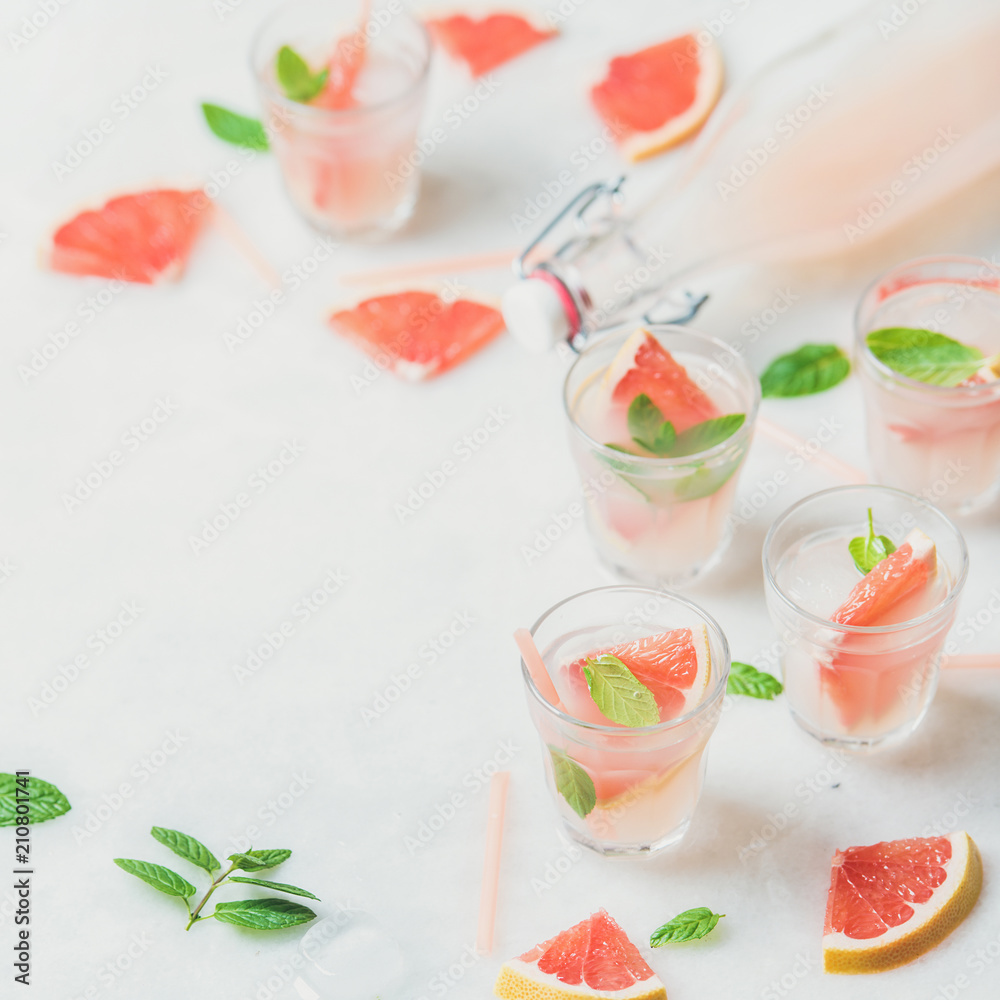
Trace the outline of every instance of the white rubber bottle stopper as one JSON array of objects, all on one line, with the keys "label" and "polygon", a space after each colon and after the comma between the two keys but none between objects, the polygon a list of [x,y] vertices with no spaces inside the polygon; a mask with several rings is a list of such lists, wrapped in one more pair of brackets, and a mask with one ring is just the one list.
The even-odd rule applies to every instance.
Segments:
[{"label": "white rubber bottle stopper", "polygon": [[504,294],[501,308],[508,332],[523,346],[532,352],[543,353],[566,339],[570,331],[570,324],[562,301],[556,290],[548,282],[535,278],[527,278],[510,287]]}]

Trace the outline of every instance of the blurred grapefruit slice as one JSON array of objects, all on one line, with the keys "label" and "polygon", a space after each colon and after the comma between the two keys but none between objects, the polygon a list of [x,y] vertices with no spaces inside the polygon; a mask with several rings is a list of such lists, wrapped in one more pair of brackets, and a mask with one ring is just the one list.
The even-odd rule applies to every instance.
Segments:
[{"label": "blurred grapefruit slice", "polygon": [[212,203],[201,190],[186,191],[163,189],[126,195],[111,199],[102,208],[83,212],[61,226],[54,234],[49,255],[49,266],[54,270],[72,274],[104,277],[145,284],[180,276],[196,239],[210,214]]},{"label": "blurred grapefruit slice", "polygon": [[661,412],[665,420],[671,420],[678,434],[698,423],[720,416],[720,411],[707,395],[691,379],[685,370],[648,330],[639,329],[627,338],[603,377],[601,391],[610,394],[611,404],[626,409],[639,394],[646,394]]},{"label": "blurred grapefruit slice", "polygon": [[586,1000],[593,997],[608,1000],[666,1000],[666,993],[661,982],[617,923],[602,909],[574,926],[503,965],[494,988],[495,995],[503,1000]]},{"label": "blurred grapefruit slice", "polygon": [[[704,699],[712,674],[708,636],[705,625],[692,629],[674,629],[589,653],[590,659],[609,654],[621,660],[639,681],[653,692],[660,714],[660,723],[687,713]],[[582,721],[605,725],[617,725],[606,718],[593,701],[583,671],[585,656],[563,668],[567,695],[567,709]]]},{"label": "blurred grapefruit slice", "polygon": [[477,19],[461,14],[427,20],[426,24],[435,41],[453,57],[466,63],[474,77],[480,76],[520,55],[526,51],[558,34],[555,29],[536,25],[519,13],[493,13]]},{"label": "blurred grapefruit slice", "polygon": [[505,328],[501,313],[491,306],[468,299],[447,301],[435,293],[427,291],[401,291],[365,299],[352,308],[334,312],[330,318],[331,325],[376,360],[380,367],[387,367],[402,378],[413,381],[430,378],[453,368],[494,339]]},{"label": "blurred grapefruit slice", "polygon": [[836,852],[833,859],[823,942],[825,972],[853,974],[884,971],[908,963],[941,942],[968,915],[979,896],[983,877],[982,860],[975,844],[965,831],[941,837],[904,839]]},{"label": "blurred grapefruit slice", "polygon": [[612,59],[604,80],[591,89],[591,99],[600,116],[615,134],[622,152],[633,162],[663,151],[681,142],[700,128],[717,103],[722,87],[724,72],[721,54],[713,42],[702,48],[692,34],[686,34],[630,54]]}]

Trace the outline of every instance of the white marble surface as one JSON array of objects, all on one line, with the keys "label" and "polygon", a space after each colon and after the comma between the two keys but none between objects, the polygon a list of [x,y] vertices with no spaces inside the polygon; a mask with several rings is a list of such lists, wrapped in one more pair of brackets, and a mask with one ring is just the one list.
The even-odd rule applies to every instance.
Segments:
[{"label": "white marble surface", "polygon": [[[734,703],[714,736],[705,795],[687,841],[654,861],[610,861],[569,849],[554,826],[509,634],[566,594],[607,582],[579,522],[529,566],[522,548],[577,496],[558,400],[563,360],[527,356],[507,337],[439,382],[407,386],[386,373],[356,392],[366,361],[323,325],[343,272],[418,257],[519,246],[511,218],[600,131],[582,95],[607,55],[718,13],[724,5],[588,0],[564,23],[565,38],[498,72],[498,91],[433,154],[416,223],[396,241],[378,248],[341,247],[240,350],[229,352],[223,340],[267,288],[214,231],[200,243],[181,284],[118,293],[38,377],[25,384],[16,369],[103,290],[103,283],[44,273],[36,254],[51,226],[80,206],[130,187],[208,179],[235,156],[201,126],[197,101],[255,109],[246,56],[253,28],[272,5],[261,0],[69,0],[37,35],[15,51],[10,38],[40,0],[7,0],[1,16],[0,69],[4,85],[0,265],[4,321],[0,403],[0,554],[11,568],[0,584],[1,769],[29,768],[67,792],[74,811],[35,829],[33,992],[36,1000],[295,997],[283,980],[300,948],[301,929],[262,935],[208,922],[184,935],[181,906],[114,868],[116,855],[173,863],[146,832],[153,823],[187,831],[228,855],[253,826],[253,846],[295,849],[276,877],[315,890],[346,954],[352,975],[323,994],[343,1000],[488,997],[500,961],[605,905],[638,942],[672,913],[705,904],[728,915],[710,940],[650,956],[674,1000],[793,997],[898,1000],[996,997],[1000,960],[977,964],[976,951],[1000,948],[996,867],[1000,860],[1000,679],[989,674],[948,673],[924,726],[903,750],[843,764],[794,728],[783,703]],[[942,946],[904,971],[846,981],[818,971],[829,858],[834,848],[955,826],[969,828],[985,855],[988,882],[973,916]],[[989,182],[936,217],[848,260],[727,275],[699,326],[731,340],[785,288],[796,302],[747,352],[758,371],[778,351],[807,340],[849,343],[851,306],[868,280],[888,264],[923,251],[997,252],[997,183]],[[764,665],[774,636],[764,610],[758,552],[769,522],[794,499],[836,482],[814,463],[801,470],[740,529],[722,570],[691,592],[722,622],[737,657]],[[318,241],[287,206],[273,162],[262,156],[234,177],[219,198],[279,271],[305,261]],[[721,42],[735,80],[836,12],[825,4],[736,0]],[[487,801],[476,772],[509,754],[512,775],[494,956],[472,959]],[[817,399],[764,403],[763,414],[810,437],[829,419],[842,426],[828,450],[863,464],[859,388],[852,381]],[[961,616],[983,610],[995,585],[1000,540],[994,509],[966,525],[973,563]],[[70,513],[61,497],[161,401],[172,411],[95,493]],[[267,463],[284,455],[282,471],[216,541],[195,555],[189,539]],[[459,472],[403,524],[393,506],[450,455]],[[743,477],[741,499],[790,463],[779,447],[757,440]],[[69,144],[107,115],[115,128],[62,180],[52,168]],[[13,996],[11,890],[0,888],[0,997]],[[470,90],[458,71],[438,66],[428,123]],[[235,669],[286,620],[292,631],[274,657],[242,679]],[[118,94],[139,85],[151,66],[164,78],[125,118],[113,111]],[[80,653],[88,664],[50,705],[31,704]],[[504,422],[478,451],[456,456],[461,443],[499,409]],[[111,646],[94,637],[126,604],[142,609]],[[410,841],[457,794],[455,814],[419,849]],[[580,184],[621,168],[612,150],[578,173]],[[1000,625],[991,619],[965,648],[1000,649]],[[378,711],[410,663],[420,668],[405,694]],[[440,656],[432,644],[462,618],[471,623]],[[500,291],[500,273],[462,276],[470,287]],[[347,579],[320,607],[300,603],[338,577]],[[0,830],[0,872],[12,866],[12,834]]]}]

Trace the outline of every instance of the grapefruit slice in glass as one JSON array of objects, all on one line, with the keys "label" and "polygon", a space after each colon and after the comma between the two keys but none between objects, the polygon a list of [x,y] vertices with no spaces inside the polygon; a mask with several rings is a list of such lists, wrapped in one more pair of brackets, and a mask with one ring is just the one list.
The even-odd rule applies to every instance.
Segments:
[{"label": "grapefruit slice in glass", "polygon": [[634,162],[661,152],[681,142],[701,127],[716,104],[721,92],[724,74],[722,56],[715,44],[701,47],[693,35],[687,34],[611,60],[604,80],[591,89],[591,99],[600,116],[615,133],[622,152]]},{"label": "grapefruit slice in glass", "polygon": [[636,947],[603,908],[583,921],[503,965],[494,988],[495,995],[503,1000],[587,1000],[592,997],[610,1000],[667,1000],[663,984],[644,960]]},{"label": "grapefruit slice in glass", "polygon": [[[932,540],[919,529],[913,529],[897,550],[881,561],[855,586],[847,599],[831,617],[831,621],[844,625],[871,627],[896,623],[920,616],[930,609],[922,599],[935,577],[937,565],[936,548]],[[867,654],[861,649],[866,637],[855,635],[850,638],[851,650],[834,654],[828,663],[820,665],[822,684],[836,706],[842,722],[848,729],[853,729],[865,719],[876,720],[894,706],[908,686],[911,672],[919,667],[920,649],[916,646],[902,663],[892,652]]]},{"label": "grapefruit slice in glass", "polygon": [[197,237],[211,213],[212,201],[200,190],[186,191],[163,189],[130,194],[111,199],[102,208],[83,212],[61,226],[54,234],[49,254],[49,266],[54,270],[67,273],[112,278],[134,283],[151,284],[159,280],[179,278]]},{"label": "grapefruit slice in glass", "polygon": [[660,411],[664,419],[672,422],[678,434],[696,424],[720,416],[721,412],[704,391],[697,386],[685,370],[648,330],[639,329],[627,338],[602,378],[601,395],[608,401],[608,405],[625,410],[638,395],[646,394]]},{"label": "grapefruit slice in glass", "polygon": [[372,357],[381,368],[388,368],[404,379],[421,380],[441,374],[463,361],[499,335],[504,328],[504,322],[498,309],[466,298],[447,302],[432,291],[403,291],[366,299],[352,308],[335,311],[330,318],[331,325]]},{"label": "grapefruit slice in glass", "polygon": [[982,860],[975,844],[965,831],[941,837],[906,839],[837,851],[833,858],[823,943],[825,972],[850,974],[884,971],[908,963],[939,943],[968,915],[979,896],[983,877]]},{"label": "grapefruit slice in glass", "polygon": [[426,24],[435,41],[453,57],[466,63],[474,77],[479,77],[559,33],[555,29],[533,25],[524,15],[509,13],[493,13],[477,19],[461,14],[427,20]]}]

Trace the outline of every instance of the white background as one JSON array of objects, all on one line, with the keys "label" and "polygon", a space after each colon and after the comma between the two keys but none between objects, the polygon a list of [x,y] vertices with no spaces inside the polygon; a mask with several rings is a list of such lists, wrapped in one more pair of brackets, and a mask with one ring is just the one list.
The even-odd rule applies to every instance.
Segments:
[{"label": "white background", "polygon": [[[411,386],[386,373],[357,390],[366,360],[325,326],[324,315],[349,292],[337,282],[346,271],[427,257],[515,248],[526,240],[511,219],[567,166],[582,184],[622,169],[613,150],[581,170],[573,154],[601,132],[584,94],[609,56],[719,14],[723,5],[589,0],[563,24],[564,36],[498,71],[498,91],[433,153],[417,217],[408,232],[380,248],[340,247],[243,347],[231,352],[223,340],[268,288],[215,230],[202,238],[179,285],[123,290],[36,379],[17,372],[106,283],[45,273],[38,250],[59,221],[124,189],[205,182],[235,158],[242,167],[218,197],[279,273],[309,258],[318,239],[289,209],[271,158],[248,162],[207,133],[197,103],[209,99],[253,114],[256,102],[246,61],[251,34],[271,5],[260,0],[70,0],[26,46],[10,41],[36,0],[6,0],[2,14],[2,303],[0,554],[14,567],[0,585],[4,694],[0,708],[0,769],[28,768],[66,791],[74,811],[34,830],[33,998],[295,997],[282,983],[304,929],[262,934],[210,922],[183,933],[183,907],[114,868],[112,857],[137,857],[189,870],[147,835],[153,823],[188,831],[224,857],[256,825],[255,847],[292,847],[294,857],[272,875],[314,890],[321,915],[340,923],[355,984],[330,979],[336,1000],[488,996],[500,962],[604,905],[638,943],[676,911],[704,904],[728,915],[709,940],[648,955],[674,1000],[780,996],[931,999],[964,974],[963,999],[995,997],[1000,961],[978,974],[968,963],[997,938],[999,679],[963,671],[946,675],[926,723],[903,750],[842,765],[793,726],[784,704],[740,701],[727,711],[713,740],[706,792],[686,842],[655,860],[615,861],[567,853],[543,787],[540,753],[525,709],[511,632],[569,593],[608,582],[578,521],[538,559],[524,557],[536,534],[579,498],[559,407],[564,359],[526,356],[507,336],[440,381]],[[818,971],[829,861],[835,847],[967,827],[983,850],[988,879],[976,911],[948,941],[909,969],[846,981]],[[796,303],[746,354],[754,368],[803,341],[850,343],[850,311],[864,285],[893,262],[925,252],[998,252],[994,180],[887,242],[823,264],[750,269],[727,275],[697,325],[731,341],[786,288]],[[722,569],[690,594],[722,622],[736,657],[766,667],[774,637],[764,609],[758,551],[769,523],[793,500],[837,481],[814,463],[798,473],[739,530]],[[737,4],[720,40],[734,81],[836,15],[833,5],[756,0]],[[494,956],[472,961],[487,803],[475,777],[505,743],[514,752]],[[853,379],[819,398],[765,402],[761,413],[809,438],[829,419],[841,426],[828,451],[863,467],[861,396]],[[63,498],[163,398],[177,410],[86,502],[69,512]],[[216,541],[196,555],[189,541],[290,440],[304,449]],[[393,508],[498,408],[509,417],[418,512],[401,522]],[[1000,555],[994,510],[965,524],[973,562],[961,617],[986,606]],[[741,500],[791,462],[782,448],[758,439],[742,477]],[[472,89],[459,69],[438,61],[427,128]],[[242,683],[233,670],[287,618],[296,628],[279,652]],[[0,996],[13,996],[11,891],[0,891]],[[115,121],[113,132],[66,177],[53,167],[104,116]],[[305,623],[291,610],[334,570],[349,580]],[[129,601],[143,611],[113,645],[96,655],[92,637]],[[125,119],[111,109],[153,66],[167,76]],[[422,668],[409,689],[375,719],[363,717],[411,662]],[[31,704],[79,653],[90,665],[48,705]],[[476,620],[445,654],[432,660],[427,646],[462,612]],[[462,804],[419,850],[410,839],[458,792]],[[499,293],[508,279],[502,271],[459,276],[470,289]],[[990,622],[966,650],[1000,649],[1000,626]],[[13,867],[11,831],[0,831],[0,871]],[[360,950],[363,927],[399,943]],[[667,156],[638,171],[648,179],[671,164]]]}]

